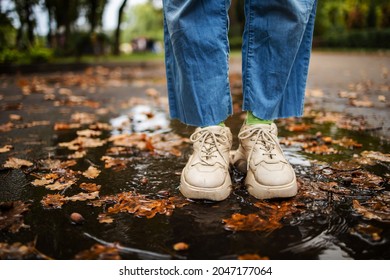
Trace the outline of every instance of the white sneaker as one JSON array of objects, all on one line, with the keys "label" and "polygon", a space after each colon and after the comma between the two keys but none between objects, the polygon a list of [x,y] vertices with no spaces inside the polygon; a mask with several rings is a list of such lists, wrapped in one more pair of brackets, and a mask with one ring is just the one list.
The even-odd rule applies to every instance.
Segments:
[{"label": "white sneaker", "polygon": [[240,143],[238,150],[232,155],[231,160],[234,165],[241,171],[246,171],[246,175],[245,184],[250,194],[259,199],[267,199],[281,197],[291,197],[297,195],[297,186],[295,173],[292,167],[286,159],[279,144],[277,136],[277,126],[273,123],[267,124],[243,125],[238,136]]},{"label": "white sneaker", "polygon": [[189,198],[196,199],[206,199],[216,201],[220,201],[226,199],[230,194],[232,186],[229,171],[229,155],[232,144],[232,135],[229,128],[220,126],[210,126],[203,128],[197,128],[190,138],[193,143],[193,147],[194,151],[182,172],[180,190],[183,195]]}]

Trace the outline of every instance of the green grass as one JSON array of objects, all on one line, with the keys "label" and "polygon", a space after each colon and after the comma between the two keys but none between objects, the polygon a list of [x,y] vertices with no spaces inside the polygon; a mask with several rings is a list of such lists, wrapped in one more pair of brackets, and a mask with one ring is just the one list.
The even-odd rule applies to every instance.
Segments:
[{"label": "green grass", "polygon": [[63,64],[72,63],[125,63],[134,62],[157,61],[164,61],[164,54],[146,53],[134,53],[132,54],[116,56],[112,55],[96,56],[91,55],[79,57],[80,58],[74,57],[55,57],[50,63],[65,63]]}]

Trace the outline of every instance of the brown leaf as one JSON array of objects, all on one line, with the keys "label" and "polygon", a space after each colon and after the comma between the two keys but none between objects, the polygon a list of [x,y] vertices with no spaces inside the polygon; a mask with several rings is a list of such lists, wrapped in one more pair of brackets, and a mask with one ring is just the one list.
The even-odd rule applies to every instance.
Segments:
[{"label": "brown leaf", "polygon": [[223,219],[223,223],[225,223],[224,228],[230,231],[268,231],[276,229],[283,226],[278,221],[272,220],[274,221],[268,221],[260,217],[256,214],[243,215],[238,213],[236,213],[231,216],[232,217],[227,219]]},{"label": "brown leaf", "polygon": [[179,242],[173,245],[173,249],[176,251],[181,251],[188,250],[189,246],[187,243],[183,242]]},{"label": "brown leaf", "polygon": [[10,120],[13,121],[18,121],[22,120],[22,116],[15,114],[10,114],[9,117]]},{"label": "brown leaf", "polygon": [[374,160],[384,162],[390,162],[390,154],[384,154],[378,151],[363,151],[361,154],[362,157],[365,157]]},{"label": "brown leaf", "polygon": [[42,206],[47,209],[60,209],[62,206],[66,201],[65,196],[58,194],[47,194],[41,201]]},{"label": "brown leaf", "polygon": [[87,138],[100,136],[102,133],[103,132],[89,129],[84,129],[86,130],[77,131],[77,134],[78,136],[87,137]]},{"label": "brown leaf", "polygon": [[78,186],[82,189],[86,191],[91,192],[99,191],[101,187],[101,185],[98,185],[94,183],[82,183]]},{"label": "brown leaf", "polygon": [[260,256],[257,254],[244,254],[239,256],[238,255],[238,260],[269,260],[269,258],[268,257],[264,257]]},{"label": "brown leaf", "polygon": [[356,235],[357,235],[365,239],[367,238],[371,241],[377,242],[382,240],[381,233],[382,235],[383,230],[374,226],[365,224],[359,224],[349,231],[353,234]]},{"label": "brown leaf", "polygon": [[301,132],[309,130],[311,127],[312,126],[307,124],[301,123],[303,124],[291,124],[285,128],[288,129],[286,130],[293,132]]},{"label": "brown leaf", "polygon": [[332,154],[336,154],[339,152],[333,148],[328,146],[324,144],[323,145],[315,146],[311,146],[305,147],[305,146],[303,147],[305,152],[313,154],[327,155]]},{"label": "brown leaf", "polygon": [[101,172],[100,170],[93,166],[90,166],[86,171],[82,173],[85,177],[90,179],[94,179],[99,176],[99,175]]},{"label": "brown leaf", "polygon": [[24,225],[23,214],[29,210],[30,203],[29,205],[21,201],[14,201],[12,202],[0,202],[0,230],[5,230],[6,228],[9,232],[14,233],[18,232],[22,228],[27,228],[30,226]]},{"label": "brown leaf", "polygon": [[75,184],[76,180],[71,180],[64,178],[60,178],[52,184],[46,185],[45,188],[51,190],[57,190],[55,191],[63,190],[67,188],[68,188],[74,184]]},{"label": "brown leaf", "polygon": [[55,123],[54,128],[55,131],[63,130],[76,129],[80,128],[81,126],[81,124],[77,123],[62,123],[58,122],[60,123]]},{"label": "brown leaf", "polygon": [[127,158],[115,158],[108,156],[102,156],[101,160],[105,162],[105,168],[112,168],[116,171],[118,171],[123,170],[127,168],[127,164],[131,161]]},{"label": "brown leaf", "polygon": [[14,126],[14,124],[10,122],[4,124],[0,124],[0,132],[7,132],[12,130]]},{"label": "brown leaf", "polygon": [[95,199],[99,197],[99,191],[94,191],[96,192],[86,193],[82,192],[78,194],[68,197],[63,198],[68,201],[74,201],[72,202],[78,201],[82,201],[91,200]]},{"label": "brown leaf", "polygon": [[99,223],[105,223],[109,224],[113,222],[114,221],[112,217],[104,213],[102,213],[98,215],[98,219]]},{"label": "brown leaf", "polygon": [[365,216],[363,217],[370,220],[373,219],[379,221],[386,222],[390,222],[390,210],[388,204],[387,205],[382,202],[377,200],[372,200],[365,203],[369,206],[366,207],[360,204],[361,203],[357,200],[353,200],[353,207],[355,211],[359,214]]},{"label": "brown leaf", "polygon": [[33,163],[27,160],[20,159],[12,157],[8,159],[4,165],[5,169],[6,168],[18,169],[24,166],[26,166],[28,167],[33,165]]},{"label": "brown leaf", "polygon": [[16,242],[12,244],[2,243],[0,243],[0,259],[3,260],[14,260],[31,259],[32,255],[36,255],[36,250],[33,245],[32,243],[27,243],[29,244],[25,245],[19,242]]},{"label": "brown leaf", "polygon": [[82,260],[120,260],[121,258],[118,249],[115,247],[105,246],[98,244],[94,244],[90,249],[83,251],[79,253],[75,256],[75,259]]},{"label": "brown leaf", "polygon": [[373,107],[373,102],[372,102],[369,100],[359,100],[353,99],[355,100],[350,100],[350,105],[357,107]]},{"label": "brown leaf", "polygon": [[12,148],[13,150],[13,146],[11,145],[6,145],[2,147],[0,147],[0,153],[4,153],[9,152]]}]

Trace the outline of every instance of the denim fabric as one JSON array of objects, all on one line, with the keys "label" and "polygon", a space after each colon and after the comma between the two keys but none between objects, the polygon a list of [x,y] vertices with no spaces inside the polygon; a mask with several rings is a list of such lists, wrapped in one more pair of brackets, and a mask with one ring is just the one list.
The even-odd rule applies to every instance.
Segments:
[{"label": "denim fabric", "polygon": [[[171,117],[190,125],[205,126],[218,124],[232,114],[232,105],[228,75],[229,50],[227,33],[229,25],[228,12],[231,0],[163,0],[164,18],[165,54],[168,90]],[[245,5],[246,22],[243,37],[242,55],[243,89],[243,110],[252,111],[255,116],[264,119],[272,119],[302,115],[305,89],[309,62],[316,7],[316,0],[246,0]]]}]

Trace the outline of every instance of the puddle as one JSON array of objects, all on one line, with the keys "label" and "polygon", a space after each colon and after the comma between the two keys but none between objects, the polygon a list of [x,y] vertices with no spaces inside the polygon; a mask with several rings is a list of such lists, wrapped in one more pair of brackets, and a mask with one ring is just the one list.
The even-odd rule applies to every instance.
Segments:
[{"label": "puddle", "polygon": [[[181,172],[192,150],[188,139],[193,129],[176,121],[170,122],[165,111],[146,104],[121,109],[119,115],[111,113],[94,119],[72,115],[81,110],[79,106],[64,114],[55,108],[48,107],[51,125],[20,128],[12,127],[0,136],[0,148],[7,144],[12,145],[14,149],[0,155],[3,166],[0,172],[0,217],[8,217],[0,221],[0,243],[12,245],[16,242],[32,245],[45,255],[55,259],[69,259],[93,254],[92,249],[95,244],[114,248],[122,259],[237,259],[240,255],[253,254],[271,259],[390,259],[389,179],[390,169],[389,158],[390,144],[382,139],[363,131],[354,131],[340,128],[334,123],[318,124],[313,117],[281,122],[279,134],[287,156],[297,173],[300,189],[297,198],[259,202],[248,194],[244,186],[244,176],[236,170],[232,170],[234,190],[227,200],[218,203],[184,200],[178,189]],[[247,228],[252,228],[248,217],[264,224],[264,228],[253,231],[229,228],[228,222],[234,219],[234,214],[240,214]],[[28,209],[21,214],[21,221],[12,216],[13,206],[2,202],[22,200]],[[11,157],[27,159],[33,164],[17,168],[4,168],[4,163]],[[234,147],[238,144],[236,136],[242,122],[242,115],[237,114],[227,122],[235,136]],[[98,188],[99,196],[93,199],[87,198],[85,193],[92,197],[93,192],[80,189],[83,183],[92,188]],[[20,228],[13,233],[3,222],[13,217]],[[86,219],[83,224],[76,224],[69,218],[75,211]],[[188,244],[188,249],[176,252],[173,248],[178,241]],[[74,185],[58,190],[48,190],[47,186],[54,184],[51,188],[62,187],[70,180],[77,180]],[[300,131],[290,131],[303,121],[308,126]],[[0,249],[0,259],[12,257]],[[37,253],[20,258],[44,258]],[[52,182],[34,186],[45,179]],[[94,110],[83,108],[84,112],[93,114]],[[26,137],[35,141],[20,141]],[[380,153],[364,153],[364,151],[375,151]],[[8,106],[6,110],[16,109]],[[56,122],[58,130],[53,129]],[[75,128],[65,126],[72,124]],[[55,203],[62,204],[57,208]]]}]

